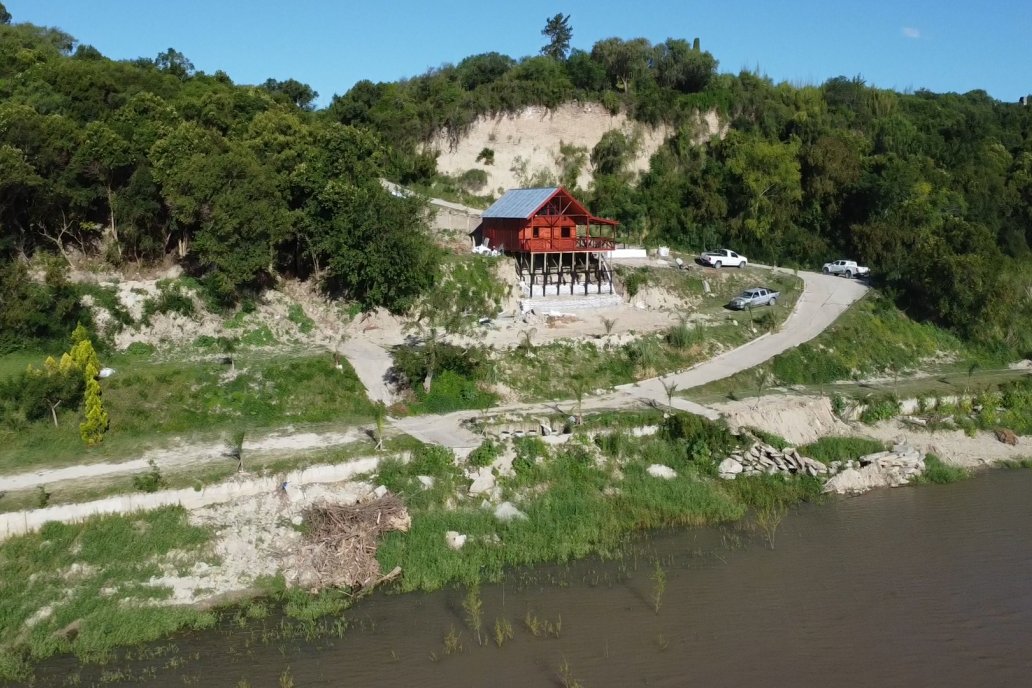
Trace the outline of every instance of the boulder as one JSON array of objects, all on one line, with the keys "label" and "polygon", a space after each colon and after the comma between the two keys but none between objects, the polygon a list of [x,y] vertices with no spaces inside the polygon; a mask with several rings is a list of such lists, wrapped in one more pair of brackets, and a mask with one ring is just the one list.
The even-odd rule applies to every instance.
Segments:
[{"label": "boulder", "polygon": [[1010,445],[1018,445],[1018,437],[1012,430],[1005,428],[999,428],[995,430],[995,437],[1001,442]]},{"label": "boulder", "polygon": [[677,475],[676,471],[668,466],[657,464],[652,464],[647,469],[647,473],[651,476],[664,479],[674,479]]},{"label": "boulder", "polygon": [[718,468],[719,477],[726,479],[735,479],[737,475],[743,472],[744,468],[742,464],[734,458],[729,457],[723,460],[720,464]]},{"label": "boulder", "polygon": [[884,483],[877,479],[879,474],[876,470],[870,471],[865,468],[859,470],[850,468],[845,469],[827,481],[823,488],[823,492],[832,492],[840,494],[859,494],[867,491],[873,487],[882,486]]},{"label": "boulder", "polygon": [[489,467],[482,467],[474,471],[469,472],[468,476],[472,479],[472,483],[469,488],[468,493],[471,496],[486,494],[492,491],[495,486],[496,480],[494,475]]},{"label": "boulder", "polygon": [[416,477],[424,489],[429,489],[433,487],[435,483],[435,479],[431,476],[420,475]]},{"label": "boulder", "polygon": [[864,466],[889,456],[894,452],[882,451],[858,457],[860,458],[858,460],[861,466]]},{"label": "boulder", "polygon": [[447,531],[445,534],[445,539],[448,547],[453,550],[460,550],[464,545],[468,536],[454,531]]},{"label": "boulder", "polygon": [[528,519],[527,515],[510,502],[506,501],[498,505],[494,510],[494,516],[499,520],[505,522],[516,520]]}]

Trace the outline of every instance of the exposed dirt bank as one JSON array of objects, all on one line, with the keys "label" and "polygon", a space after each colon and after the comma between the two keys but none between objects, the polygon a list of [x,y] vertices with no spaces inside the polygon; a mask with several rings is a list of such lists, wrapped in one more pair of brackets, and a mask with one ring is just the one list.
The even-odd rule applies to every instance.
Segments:
[{"label": "exposed dirt bank", "polygon": [[[529,178],[542,171],[554,177],[558,175],[562,145],[582,148],[588,155],[606,132],[617,129],[637,143],[635,156],[628,167],[635,172],[647,170],[651,157],[672,133],[668,126],[650,127],[630,120],[622,113],[613,116],[599,103],[567,103],[555,109],[532,105],[512,114],[478,118],[468,131],[456,140],[450,139],[448,132],[441,131],[428,146],[440,153],[437,162],[438,170],[449,175],[460,175],[469,169],[481,169],[489,176],[484,191],[491,193],[525,185]],[[704,141],[715,135],[723,136],[728,129],[714,113],[707,113],[699,119],[697,141]],[[587,188],[592,179],[590,164],[585,163],[576,182],[582,188]],[[494,151],[493,163],[488,165],[477,159],[485,148]]]}]

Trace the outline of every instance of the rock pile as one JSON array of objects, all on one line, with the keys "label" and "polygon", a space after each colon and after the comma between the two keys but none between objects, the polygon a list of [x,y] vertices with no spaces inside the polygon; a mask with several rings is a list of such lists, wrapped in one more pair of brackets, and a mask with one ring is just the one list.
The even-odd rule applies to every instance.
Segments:
[{"label": "rock pile", "polygon": [[720,477],[726,479],[733,479],[739,475],[750,476],[764,474],[782,473],[791,475],[800,474],[815,476],[829,474],[829,468],[820,462],[800,455],[794,447],[781,450],[763,443],[755,443],[747,450],[737,450],[721,463],[718,468]]},{"label": "rock pile", "polygon": [[905,444],[895,445],[892,450],[862,456],[858,460],[843,463],[840,471],[825,484],[824,492],[859,494],[875,487],[895,487],[907,484],[925,470],[924,457],[921,452]]}]

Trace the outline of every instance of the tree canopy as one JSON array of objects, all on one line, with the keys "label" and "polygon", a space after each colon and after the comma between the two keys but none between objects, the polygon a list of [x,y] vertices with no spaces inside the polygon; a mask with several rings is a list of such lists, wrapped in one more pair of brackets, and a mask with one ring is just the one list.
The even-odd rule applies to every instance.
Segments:
[{"label": "tree canopy", "polygon": [[[437,175],[434,154],[422,145],[442,130],[456,142],[478,117],[577,100],[596,102],[645,124],[665,123],[674,132],[640,175],[626,164],[636,153],[635,137],[611,131],[590,151],[568,149],[569,172],[590,161],[595,181],[583,194],[595,213],[618,218],[629,235],[694,250],[729,244],[756,260],[809,268],[843,256],[869,263],[876,281],[913,315],[934,321],[978,342],[1032,357],[1032,108],[996,101],[984,93],[900,93],[868,86],[861,77],[837,77],[811,87],[777,84],[756,72],[718,73],[716,57],[683,39],[606,38],[583,50],[572,49],[568,14],[551,17],[542,33],[551,39],[539,55],[515,58],[490,51],[392,83],[359,82],[321,111],[313,109],[317,94],[301,81],[269,79],[258,86],[235,85],[225,73],[205,74],[173,47],[152,58],[114,62],[56,29],[13,23],[0,7],[0,346],[69,330],[84,315],[72,289],[54,269],[42,280],[25,266],[36,255],[70,256],[79,250],[117,264],[177,259],[218,298],[227,302],[272,283],[282,274],[319,277],[327,289],[369,306],[405,310],[437,279],[437,253],[426,234],[423,202],[389,195],[378,180],[431,183]],[[704,137],[703,118],[720,120],[716,136]],[[58,324],[38,315],[55,312]]]},{"label": "tree canopy", "polygon": [[541,54],[557,60],[564,60],[568,53],[572,36],[572,29],[569,24],[570,16],[558,13],[547,20],[541,34],[549,38],[549,43],[541,48]]},{"label": "tree canopy", "polygon": [[[154,262],[173,255],[219,300],[227,304],[273,283],[279,274],[317,275],[328,288],[372,306],[403,309],[434,274],[436,256],[426,232],[424,207],[419,199],[396,199],[379,186],[380,177],[399,177],[397,170],[417,167],[407,152],[397,153],[374,131],[357,129],[311,111],[316,92],[296,79],[270,80],[256,87],[236,85],[224,74],[207,75],[197,70],[187,56],[171,47],[152,59],[115,62],[55,29],[0,23],[0,295],[0,322],[4,322],[4,345],[51,337],[84,316],[70,287],[56,278],[38,284],[23,264],[44,251],[67,257],[77,252],[102,258],[114,264]],[[381,247],[379,264],[356,247]],[[397,259],[388,266],[386,255],[395,250]]]}]

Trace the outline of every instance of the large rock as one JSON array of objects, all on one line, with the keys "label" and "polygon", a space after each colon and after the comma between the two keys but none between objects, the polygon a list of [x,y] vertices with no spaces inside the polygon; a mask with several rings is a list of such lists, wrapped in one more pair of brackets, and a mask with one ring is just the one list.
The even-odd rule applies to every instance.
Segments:
[{"label": "large rock", "polygon": [[880,473],[876,470],[869,470],[865,467],[859,470],[850,468],[842,471],[827,481],[823,488],[823,492],[832,492],[840,494],[859,494],[867,491],[874,487],[885,486],[884,482],[880,480]]},{"label": "large rock", "polygon": [[647,469],[647,473],[651,476],[664,479],[673,479],[677,477],[677,474],[675,470],[667,466],[658,464],[652,464]]},{"label": "large rock", "polygon": [[996,438],[1001,442],[1011,445],[1018,445],[1018,437],[1013,431],[1005,428],[999,428],[995,430]]},{"label": "large rock", "polygon": [[499,520],[505,522],[513,520],[519,520],[528,519],[527,515],[510,502],[506,501],[498,505],[494,510],[494,516]]},{"label": "large rock", "polygon": [[719,477],[726,479],[735,479],[737,475],[743,472],[744,468],[740,462],[734,458],[729,457],[723,460],[720,464],[718,468]]},{"label": "large rock", "polygon": [[464,545],[468,536],[454,531],[447,531],[445,534],[445,539],[448,547],[454,550],[460,550]]},{"label": "large rock", "polygon": [[490,467],[483,467],[468,473],[469,477],[473,480],[467,493],[471,496],[476,496],[489,493],[494,489],[496,482],[495,477]]},{"label": "large rock", "polygon": [[855,469],[853,461],[848,463],[846,468],[828,480],[823,488],[825,492],[834,492],[842,494],[859,494],[876,487],[895,487],[905,485],[924,471],[925,466],[922,454],[908,445],[902,444],[887,452],[880,452],[859,458],[860,467]]}]

